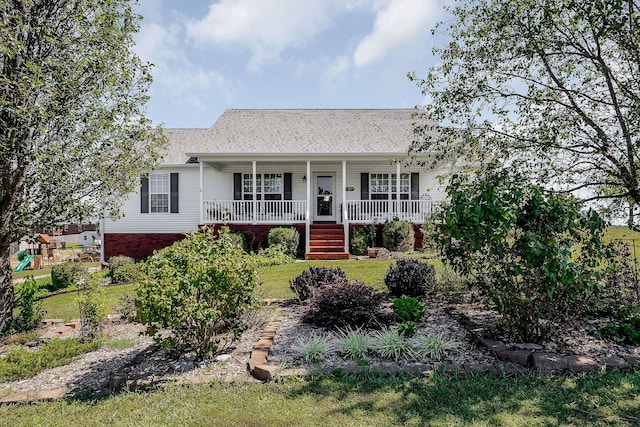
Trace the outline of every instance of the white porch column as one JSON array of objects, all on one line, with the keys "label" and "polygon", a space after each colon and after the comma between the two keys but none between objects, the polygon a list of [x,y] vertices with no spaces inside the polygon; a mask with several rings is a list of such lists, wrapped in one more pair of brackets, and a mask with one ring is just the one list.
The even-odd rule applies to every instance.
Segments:
[{"label": "white porch column", "polygon": [[307,180],[306,184],[307,200],[306,212],[305,233],[305,238],[306,242],[305,249],[305,253],[310,253],[310,234],[311,212],[311,183],[313,178],[311,175],[310,161],[308,159],[306,162],[306,174]]},{"label": "white porch column", "polygon": [[396,195],[395,212],[394,212],[399,218],[400,204],[400,187],[401,189],[400,180],[400,163],[399,160],[396,164]]},{"label": "white porch column", "polygon": [[200,225],[204,224],[204,209],[203,205],[204,201],[204,179],[203,164],[202,160],[199,159],[199,180],[200,184],[199,188],[200,202]]},{"label": "white porch column", "polygon": [[346,170],[346,160],[342,160],[342,210],[344,233],[344,252],[347,253],[349,252],[349,219],[347,215],[346,190],[346,183],[347,179]]},{"label": "white porch column", "polygon": [[256,160],[252,161],[252,188],[253,192],[252,196],[253,216],[253,223],[257,223],[257,175]]}]

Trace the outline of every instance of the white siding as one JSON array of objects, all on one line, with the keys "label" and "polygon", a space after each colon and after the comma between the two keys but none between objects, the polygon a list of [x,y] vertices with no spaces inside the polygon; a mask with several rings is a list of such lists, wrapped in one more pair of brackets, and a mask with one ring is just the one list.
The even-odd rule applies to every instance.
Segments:
[{"label": "white siding", "polygon": [[179,213],[141,213],[139,190],[131,194],[121,208],[122,217],[116,220],[110,219],[104,219],[104,233],[178,233],[196,230],[199,224],[200,215],[199,198],[199,169],[197,164],[183,167],[162,168],[161,172],[174,173],[179,173]]}]

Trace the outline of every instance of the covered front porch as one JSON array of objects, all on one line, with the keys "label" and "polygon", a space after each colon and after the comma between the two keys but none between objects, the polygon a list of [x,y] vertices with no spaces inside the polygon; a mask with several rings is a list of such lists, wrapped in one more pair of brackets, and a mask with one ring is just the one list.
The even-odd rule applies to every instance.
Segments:
[{"label": "covered front porch", "polygon": [[421,224],[432,215],[434,208],[438,203],[427,188],[428,184],[436,181],[413,169],[407,169],[400,160],[392,164],[388,158],[368,159],[333,159],[325,158],[314,160],[295,158],[265,158],[261,160],[231,159],[223,160],[199,156],[200,170],[200,225],[218,224],[269,225],[304,225],[304,245],[306,257],[311,258],[326,247],[325,242],[315,242],[313,236],[319,234],[311,230],[313,224],[334,224],[332,234],[337,228],[341,228],[341,238],[320,238],[340,245],[340,253],[335,246],[328,253],[322,255],[326,259],[332,255],[343,257],[349,253],[350,225],[380,223],[396,219]]}]

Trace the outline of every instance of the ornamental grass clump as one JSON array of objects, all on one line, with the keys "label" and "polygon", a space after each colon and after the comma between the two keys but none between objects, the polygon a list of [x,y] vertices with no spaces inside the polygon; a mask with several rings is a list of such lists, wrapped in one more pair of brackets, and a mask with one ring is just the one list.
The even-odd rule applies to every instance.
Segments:
[{"label": "ornamental grass clump", "polygon": [[399,330],[395,328],[385,328],[385,329],[374,331],[372,334],[372,340],[373,346],[378,354],[385,359],[392,359],[397,362],[401,359],[410,357],[412,353],[412,348],[411,344]]},{"label": "ornamental grass clump", "polygon": [[426,359],[437,360],[441,360],[446,353],[446,352],[460,347],[461,343],[457,341],[446,339],[443,334],[432,335],[416,336],[409,341],[412,348],[412,353],[415,359],[422,361]]},{"label": "ornamental grass clump", "polygon": [[309,339],[299,339],[296,346],[296,350],[304,357],[306,361],[313,364],[322,362],[325,359],[335,353],[337,346],[335,340],[328,336],[313,334]]},{"label": "ornamental grass clump", "polygon": [[349,326],[343,328],[339,328],[336,333],[337,351],[346,358],[354,360],[360,360],[365,359],[372,347],[372,343],[369,335],[361,328],[356,328]]}]

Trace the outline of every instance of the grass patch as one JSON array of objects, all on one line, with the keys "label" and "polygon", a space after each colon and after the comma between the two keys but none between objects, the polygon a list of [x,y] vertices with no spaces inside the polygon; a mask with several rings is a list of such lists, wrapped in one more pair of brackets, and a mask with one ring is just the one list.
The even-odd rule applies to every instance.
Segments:
[{"label": "grass patch", "polygon": [[376,260],[344,260],[340,261],[319,261],[297,262],[292,264],[264,267],[258,269],[258,273],[261,283],[256,290],[263,298],[294,298],[294,294],[289,287],[289,282],[296,276],[311,266],[324,266],[334,268],[339,267],[345,272],[348,278],[352,280],[356,279],[361,281],[377,290],[381,290],[385,289],[383,277],[386,271],[392,261]]},{"label": "grass patch", "polygon": [[[73,319],[79,318],[79,312],[78,305],[76,300],[77,296],[77,292],[69,292],[71,293],[60,294],[49,297],[42,300],[42,306],[45,313],[45,317],[50,318],[59,318],[67,321]],[[115,285],[102,288],[104,292],[109,312],[114,312],[114,308],[117,306],[122,295],[126,293],[134,293],[136,284],[126,284],[124,285]]]},{"label": "grass patch", "polygon": [[20,379],[32,377],[46,369],[55,367],[65,365],[71,362],[75,356],[95,350],[101,345],[100,341],[94,341],[90,343],[83,344],[76,338],[68,339],[55,339],[48,342],[39,349],[35,351],[30,351],[20,347],[16,347],[9,350],[6,355],[0,358],[0,382],[12,381]]},{"label": "grass patch", "polygon": [[[40,276],[49,275],[50,278],[51,270],[52,265],[47,265],[38,270],[24,270],[20,272],[13,272],[12,276],[14,280],[16,279],[23,278],[29,276]],[[96,267],[100,267],[100,262],[87,262],[82,264],[87,268]]]},{"label": "grass patch", "polygon": [[369,373],[342,377],[318,376],[312,381],[260,384],[244,383],[170,387],[160,391],[144,393],[126,393],[93,402],[67,400],[26,406],[16,405],[3,408],[3,422],[7,425],[46,425],[53,426],[92,425],[132,425],[159,426],[164,425],[259,426],[268,425],[291,426],[333,425],[378,426],[464,425],[479,426],[493,425],[512,426],[547,425],[597,426],[621,426],[638,425],[640,405],[640,373],[599,372],[578,376],[519,376],[506,378],[489,375],[471,375],[464,378],[436,373],[428,378],[401,376],[382,376]]},{"label": "grass patch", "polygon": [[37,331],[30,331],[14,334],[12,334],[0,337],[0,344],[5,345],[22,345],[26,343],[34,341],[39,338],[40,333]]}]

